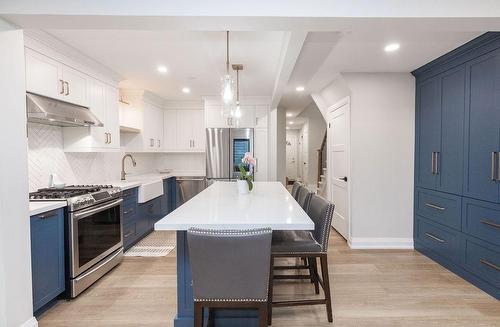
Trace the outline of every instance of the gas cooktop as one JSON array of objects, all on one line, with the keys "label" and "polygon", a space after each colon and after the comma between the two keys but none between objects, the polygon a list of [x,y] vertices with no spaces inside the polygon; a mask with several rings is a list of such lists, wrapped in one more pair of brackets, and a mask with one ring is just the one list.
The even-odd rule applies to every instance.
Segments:
[{"label": "gas cooktop", "polygon": [[92,206],[102,202],[121,197],[121,189],[117,187],[113,187],[112,185],[73,185],[71,186],[67,186],[63,188],[43,188],[29,194],[30,201],[67,201],[70,208],[72,210],[80,209]]}]

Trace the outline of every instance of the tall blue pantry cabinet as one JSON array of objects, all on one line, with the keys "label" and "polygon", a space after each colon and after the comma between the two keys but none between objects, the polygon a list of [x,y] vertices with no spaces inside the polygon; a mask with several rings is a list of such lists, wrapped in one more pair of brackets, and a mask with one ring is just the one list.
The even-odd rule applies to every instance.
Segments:
[{"label": "tall blue pantry cabinet", "polygon": [[449,269],[496,298],[500,299],[500,32],[489,32],[412,72],[416,79],[416,115],[414,229],[415,249]]}]

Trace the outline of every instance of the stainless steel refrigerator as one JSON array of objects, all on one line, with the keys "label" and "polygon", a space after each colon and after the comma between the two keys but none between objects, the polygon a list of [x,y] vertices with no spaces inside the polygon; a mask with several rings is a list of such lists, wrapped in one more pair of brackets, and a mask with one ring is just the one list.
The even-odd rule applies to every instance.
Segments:
[{"label": "stainless steel refrigerator", "polygon": [[239,166],[243,157],[246,152],[250,152],[254,156],[254,132],[253,128],[206,128],[206,176],[209,183],[215,180],[236,180],[239,173]]}]

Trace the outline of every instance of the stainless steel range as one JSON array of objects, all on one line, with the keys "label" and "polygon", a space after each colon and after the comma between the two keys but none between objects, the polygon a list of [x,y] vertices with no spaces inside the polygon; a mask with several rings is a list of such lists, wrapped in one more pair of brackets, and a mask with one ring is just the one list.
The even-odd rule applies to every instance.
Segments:
[{"label": "stainless steel range", "polygon": [[116,188],[109,185],[76,185],[59,189],[51,188],[41,189],[36,192],[30,193],[30,201],[67,201],[66,238],[67,252],[67,292],[70,297],[75,297],[114,267],[121,262],[123,255],[123,223],[121,206],[122,200],[122,193],[120,188]]}]

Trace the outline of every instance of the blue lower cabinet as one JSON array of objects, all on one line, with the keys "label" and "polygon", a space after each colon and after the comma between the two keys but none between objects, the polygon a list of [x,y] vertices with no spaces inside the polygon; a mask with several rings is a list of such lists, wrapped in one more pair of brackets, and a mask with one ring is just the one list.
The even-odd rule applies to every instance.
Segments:
[{"label": "blue lower cabinet", "polygon": [[162,196],[156,198],[145,203],[139,204],[139,216],[137,220],[137,232],[140,238],[141,237],[150,232],[154,229],[154,223],[161,218],[161,204]]},{"label": "blue lower cabinet", "polygon": [[475,274],[488,283],[494,286],[497,290],[496,297],[500,298],[500,247],[491,244],[469,236],[465,236],[463,241],[464,259],[464,265],[465,269]]},{"label": "blue lower cabinet", "polygon": [[456,231],[452,229],[432,222],[422,217],[416,216],[416,224],[415,237],[417,242],[423,245],[428,249],[436,254],[453,262],[459,263],[461,261],[460,248],[460,232]]},{"label": "blue lower cabinet", "polygon": [[162,217],[166,216],[168,214],[174,210],[175,210],[176,206],[176,178],[174,177],[169,177],[171,178],[164,179],[163,184],[164,194],[161,201],[161,211]]},{"label": "blue lower cabinet", "polygon": [[500,205],[492,203],[466,198],[463,199],[463,213],[464,217],[462,223],[462,231],[470,235],[494,244],[500,247]]},{"label": "blue lower cabinet", "polygon": [[41,309],[65,291],[65,267],[64,234],[64,208],[32,216],[30,219],[32,279],[33,303],[33,311],[35,315]]}]

